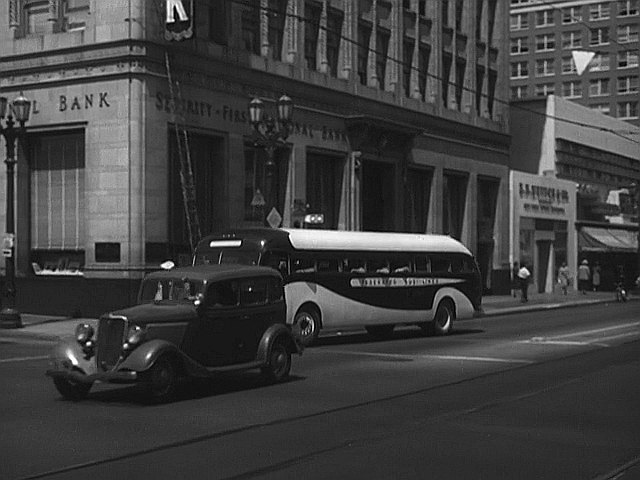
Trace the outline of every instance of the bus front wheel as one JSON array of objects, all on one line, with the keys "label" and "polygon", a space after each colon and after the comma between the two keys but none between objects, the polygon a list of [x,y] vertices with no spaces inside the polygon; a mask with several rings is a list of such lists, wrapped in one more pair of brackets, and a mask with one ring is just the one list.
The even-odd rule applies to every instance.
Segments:
[{"label": "bus front wheel", "polygon": [[320,329],[320,324],[319,315],[315,309],[309,308],[302,308],[296,315],[293,323],[299,327],[300,337],[302,343],[305,347],[311,345],[318,337]]},{"label": "bus front wheel", "polygon": [[454,308],[450,300],[444,300],[439,303],[433,320],[422,325],[421,328],[423,329],[424,333],[430,336],[441,336],[449,334],[451,332],[454,318]]}]

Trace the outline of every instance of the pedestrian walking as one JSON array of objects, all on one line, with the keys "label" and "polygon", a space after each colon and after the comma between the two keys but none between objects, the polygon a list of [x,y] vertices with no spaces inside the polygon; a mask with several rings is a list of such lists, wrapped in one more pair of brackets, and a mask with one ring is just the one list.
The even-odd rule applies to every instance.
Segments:
[{"label": "pedestrian walking", "polygon": [[571,276],[570,271],[566,263],[567,262],[563,262],[558,272],[558,282],[564,295],[567,295],[568,286],[570,285],[571,281]]},{"label": "pedestrian walking", "polygon": [[601,283],[601,268],[599,264],[599,262],[596,262],[593,268],[592,275],[592,282],[593,292],[598,291],[599,288]]},{"label": "pedestrian walking", "polygon": [[511,289],[513,297],[516,298],[517,294],[517,292],[520,288],[518,278],[519,267],[519,263],[517,261],[513,263],[513,265],[511,273]]},{"label": "pedestrian walking", "polygon": [[528,285],[531,274],[529,270],[523,262],[521,267],[518,271],[517,276],[519,283],[521,291],[521,302],[528,302]]},{"label": "pedestrian walking", "polygon": [[589,284],[591,277],[591,273],[588,261],[584,259],[578,269],[578,285],[580,290],[582,294],[586,294],[586,290],[589,288]]}]

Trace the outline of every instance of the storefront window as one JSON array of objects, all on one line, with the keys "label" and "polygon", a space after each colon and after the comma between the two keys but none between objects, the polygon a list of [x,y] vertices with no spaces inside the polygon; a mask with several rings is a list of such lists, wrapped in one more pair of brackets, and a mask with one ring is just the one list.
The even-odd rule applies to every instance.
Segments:
[{"label": "storefront window", "polygon": [[306,198],[308,206],[307,213],[323,213],[325,219],[324,228],[331,229],[337,229],[341,193],[344,161],[339,157],[308,152],[307,157],[306,190]]},{"label": "storefront window", "polygon": [[443,175],[443,233],[451,236],[459,240],[461,239],[464,219],[467,184],[467,176],[460,173],[449,172]]},{"label": "storefront window", "polygon": [[496,178],[478,178],[477,209],[477,243],[476,256],[482,276],[484,289],[489,290],[491,287],[491,275],[493,266],[494,246],[495,242],[494,237],[494,232],[497,202],[500,180]]},{"label": "storefront window", "polygon": [[30,136],[28,142],[30,164],[31,232],[32,266],[35,274],[80,274],[84,261],[85,233],[84,183],[85,171],[85,143],[83,130],[74,132],[49,134]]},{"label": "storefront window", "polygon": [[405,232],[424,233],[426,232],[433,173],[429,170],[421,169],[408,169],[407,174],[405,196]]},{"label": "storefront window", "polygon": [[175,131],[171,131],[169,135],[170,157],[170,167],[169,232],[170,254],[171,258],[183,264],[182,256],[190,254],[189,228],[187,222],[181,177],[181,158],[186,161],[188,152],[193,172],[193,185],[195,189],[196,201],[196,206],[201,234],[206,235],[223,226],[224,222],[223,214],[224,208],[224,181],[223,142],[222,138],[199,135],[188,132],[186,139],[181,133],[179,149]]},{"label": "storefront window", "polygon": [[[263,148],[247,145],[245,149],[245,173],[244,206],[244,220],[262,225],[268,212],[266,211],[268,199],[267,180],[267,154]],[[286,192],[288,165],[288,152],[284,150],[276,150],[274,161],[273,174],[275,206],[282,216],[284,210],[284,200]]]}]

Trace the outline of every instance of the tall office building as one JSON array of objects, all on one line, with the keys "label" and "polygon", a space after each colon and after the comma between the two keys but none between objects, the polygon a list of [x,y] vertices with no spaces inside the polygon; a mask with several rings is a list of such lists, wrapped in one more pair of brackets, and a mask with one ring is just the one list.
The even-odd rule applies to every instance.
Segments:
[{"label": "tall office building", "polygon": [[[530,99],[553,94],[576,102],[603,113],[638,125],[640,112],[639,75],[639,58],[640,0],[510,0],[510,94],[512,99]],[[586,51],[594,54],[584,72],[580,76],[572,51]]]},{"label": "tall office building", "polygon": [[[265,215],[265,182],[275,177],[276,189],[270,189],[276,212],[269,223],[295,228],[304,213],[324,213],[325,228],[446,233],[462,240],[478,256],[487,289],[508,288],[508,193],[509,189],[508,62],[508,4],[498,0],[433,1],[419,0],[7,0],[0,3],[0,91],[11,100],[21,92],[35,103],[26,136],[20,143],[17,173],[16,257],[19,306],[37,309],[30,296],[48,296],[47,313],[90,313],[131,301],[141,276],[164,260],[189,261],[190,245],[179,168],[187,153],[193,168],[197,211],[202,235],[214,230],[264,225]],[[257,143],[248,114],[249,100],[260,96],[270,116],[284,92],[295,102],[290,136],[273,151],[273,163]],[[0,213],[5,197],[0,191]]]}]

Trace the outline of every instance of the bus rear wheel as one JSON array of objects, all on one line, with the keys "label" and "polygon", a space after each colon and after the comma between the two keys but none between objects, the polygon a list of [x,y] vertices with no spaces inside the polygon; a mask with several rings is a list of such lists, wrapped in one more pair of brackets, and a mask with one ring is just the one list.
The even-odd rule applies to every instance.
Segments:
[{"label": "bus rear wheel", "polygon": [[441,336],[449,334],[451,332],[454,318],[454,310],[451,301],[447,300],[444,300],[439,303],[433,320],[422,324],[421,327],[424,333],[430,336]]},{"label": "bus rear wheel", "polygon": [[391,338],[394,329],[394,325],[393,324],[389,325],[383,325],[367,326],[365,327],[368,334],[377,339],[382,340]]},{"label": "bus rear wheel", "polygon": [[313,308],[302,308],[296,315],[294,321],[294,325],[297,325],[299,329],[301,342],[306,347],[315,342],[319,334],[320,326],[319,314]]}]

